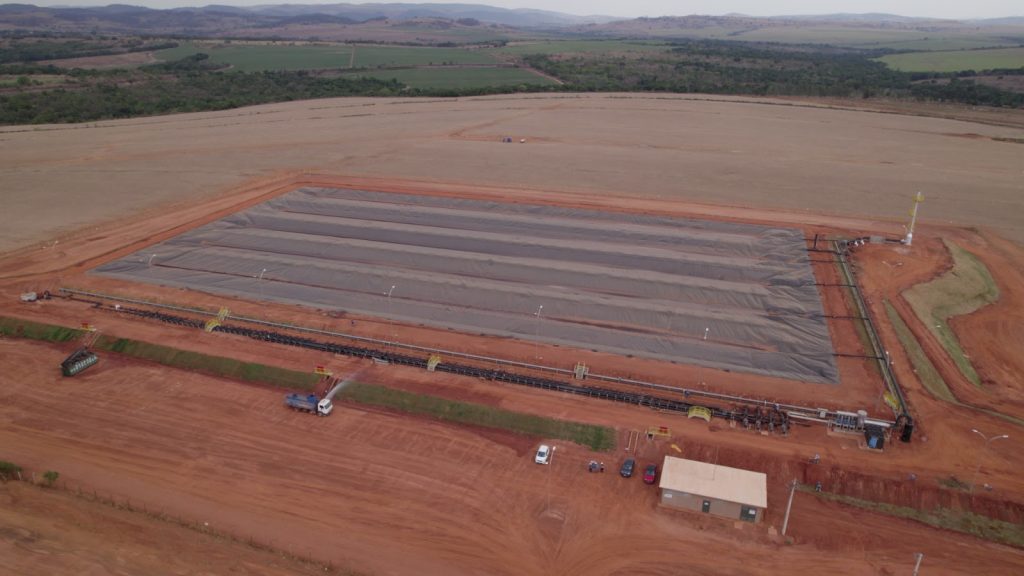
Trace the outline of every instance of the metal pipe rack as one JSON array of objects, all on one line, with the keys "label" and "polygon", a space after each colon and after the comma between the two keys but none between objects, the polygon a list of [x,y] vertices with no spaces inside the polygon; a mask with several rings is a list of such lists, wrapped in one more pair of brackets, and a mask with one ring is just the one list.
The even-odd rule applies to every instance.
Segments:
[{"label": "metal pipe rack", "polygon": [[[836,417],[838,411],[775,402],[763,399],[756,399],[599,374],[588,374],[586,379],[662,392],[684,400],[589,386],[582,386],[542,377],[520,374],[501,369],[501,365],[574,378],[573,370],[402,343],[228,314],[223,319],[261,326],[345,339],[376,346],[372,348],[319,341],[266,330],[221,324],[214,327],[212,331],[241,335],[258,340],[297,346],[339,354],[379,360],[402,365],[426,368],[429,359],[400,353],[397,349],[451,357],[498,366],[494,369],[447,362],[438,363],[434,370],[601,398],[647,406],[661,410],[684,412],[699,404],[684,401],[693,398],[703,398],[742,405],[754,410],[729,410],[719,407],[707,406],[714,416],[741,421],[745,418],[753,418],[765,412],[804,416],[805,421]],[[84,297],[175,311],[206,317],[218,317],[217,312],[69,288],[59,288],[60,293],[68,297]],[[119,311],[176,325],[202,329],[205,321],[153,311],[119,306]]]}]

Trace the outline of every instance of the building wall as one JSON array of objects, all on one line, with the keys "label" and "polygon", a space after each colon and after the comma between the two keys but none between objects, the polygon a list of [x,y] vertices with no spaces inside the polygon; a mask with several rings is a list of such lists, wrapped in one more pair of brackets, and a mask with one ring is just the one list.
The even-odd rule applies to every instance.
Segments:
[{"label": "building wall", "polygon": [[[705,500],[710,503],[707,513],[735,520],[741,518],[744,506],[738,503],[703,497],[699,495],[685,493],[662,488],[661,504],[668,507],[689,510],[702,513]],[[755,522],[763,521],[764,510],[758,507]]]}]

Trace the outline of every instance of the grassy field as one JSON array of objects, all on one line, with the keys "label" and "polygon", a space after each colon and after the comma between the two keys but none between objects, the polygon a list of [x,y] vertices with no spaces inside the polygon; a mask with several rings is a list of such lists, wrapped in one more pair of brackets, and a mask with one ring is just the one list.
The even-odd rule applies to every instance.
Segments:
[{"label": "grassy field", "polygon": [[350,48],[355,50],[355,68],[396,67],[450,64],[495,64],[495,58],[485,51],[454,48],[415,47],[390,46],[354,45]]},{"label": "grassy field", "polygon": [[18,337],[57,343],[68,342],[82,337],[85,331],[13,318],[0,317],[0,335],[10,337]]},{"label": "grassy field", "polygon": [[525,84],[542,85],[555,84],[552,80],[523,69],[515,68],[416,68],[414,69],[384,70],[375,70],[363,72],[353,72],[352,75],[365,76],[386,80],[395,79],[409,87],[426,89],[435,88],[473,88],[491,86],[516,85]]},{"label": "grassy field", "polygon": [[876,47],[900,50],[931,51],[946,51],[1020,46],[1024,41],[1024,36],[1018,38],[992,34],[972,34],[952,33],[948,34],[936,33],[929,33],[918,38],[879,43]]},{"label": "grassy field", "polygon": [[1019,68],[1024,67],[1024,47],[982,50],[962,50],[918,52],[885,56],[877,60],[885,63],[892,68],[903,71],[920,71],[951,72],[965,70],[983,70],[1001,68]]},{"label": "grassy field", "polygon": [[903,50],[954,50],[1016,46],[1024,42],[1024,38],[1018,38],[1004,34],[951,31],[926,31],[903,29],[874,29],[833,26],[808,26],[799,28],[791,27],[759,28],[748,31],[723,29],[694,31],[700,33],[694,36],[715,39],[766,42],[824,44],[847,47],[868,48],[887,48]]},{"label": "grassy field", "polygon": [[155,52],[155,58],[164,61],[173,61],[201,52],[208,54],[211,62],[230,65],[232,70],[247,72],[270,70],[284,70],[399,67],[453,64],[495,64],[495,58],[486,51],[451,48],[324,44],[243,43],[182,43],[179,47]]},{"label": "grassy field", "polygon": [[167,61],[177,60],[199,52],[208,54],[212,63],[231,65],[232,70],[247,72],[267,70],[291,70],[337,68],[348,68],[351,60],[351,47],[343,45],[295,45],[273,44],[182,43],[178,48],[159,51],[154,54],[157,59]]},{"label": "grassy field", "polygon": [[[1024,43],[1024,36],[1018,37],[1019,32],[1011,33],[947,31],[930,31],[807,25],[799,27],[784,26],[749,29],[734,27],[716,27],[667,29],[654,31],[660,36],[667,38],[815,44],[865,48],[887,48],[907,50],[954,50],[1018,46]],[[655,51],[667,49],[661,40],[552,40],[543,41],[527,41],[514,42],[505,47],[494,49],[494,53],[517,55],[531,54],[586,53],[598,54],[633,51]],[[638,28],[635,32],[643,34]]]},{"label": "grassy field", "polygon": [[[188,370],[193,370],[217,376],[281,387],[311,390],[319,378],[316,374],[295,371],[259,364],[244,362],[228,358],[212,356],[131,340],[102,336],[90,347],[95,350],[103,350]],[[82,338],[86,333],[82,330],[4,317],[0,317],[0,335],[57,343],[69,342]]]},{"label": "grassy field", "polygon": [[938,398],[955,404],[959,403],[906,324],[892,305],[886,300],[885,305],[887,315],[901,343],[909,356],[914,370],[927,390],[933,395]]},{"label": "grassy field", "polygon": [[816,497],[876,512],[913,520],[935,527],[972,535],[987,540],[1017,547],[1024,547],[1024,526],[964,511],[945,508],[938,508],[928,511],[877,502],[826,492],[814,492],[811,486],[800,486],[800,490]]},{"label": "grassy field", "polygon": [[999,299],[999,290],[984,264],[975,256],[952,242],[946,241],[946,245],[952,256],[954,264],[953,269],[935,280],[915,286],[903,292],[903,296],[911,306],[919,318],[940,342],[961,371],[974,385],[980,385],[980,379],[970,360],[964,352],[956,336],[948,325],[948,319],[955,316],[968,314]]},{"label": "grassy field", "polygon": [[404,412],[429,416],[446,421],[510,431],[517,433],[541,437],[567,440],[600,451],[607,451],[615,446],[615,431],[607,427],[566,421],[509,411],[493,407],[456,401],[363,383],[351,383],[342,390],[338,397],[357,403],[394,409]]},{"label": "grassy field", "polygon": [[177,47],[173,48],[156,51],[153,54],[156,59],[160,61],[172,61],[181,59],[203,51],[198,44],[187,42],[181,42]]},{"label": "grassy field", "polygon": [[[491,42],[510,39],[518,37],[533,37],[544,33],[511,29],[493,29],[487,26],[457,27],[445,29],[433,29],[414,22],[394,22],[375,28],[364,24],[359,33],[361,38],[373,39],[378,38],[386,38],[392,41],[401,42],[445,42],[468,43]],[[393,34],[396,30],[404,32],[403,37],[397,37]]]},{"label": "grassy field", "polygon": [[246,362],[224,357],[211,356],[138,341],[103,336],[99,338],[93,347],[96,350],[104,350],[158,363],[172,367],[196,371],[216,376],[292,389],[311,390],[320,377],[315,374],[284,369],[272,366]]},{"label": "grassy field", "polygon": [[1014,416],[988,409],[961,403],[954,395],[908,327],[890,303],[886,300],[885,304],[887,315],[894,328],[901,343],[907,352],[914,370],[927,390],[936,397],[947,402],[994,416],[1015,424],[1024,426],[1024,420]]},{"label": "grassy field", "polygon": [[492,49],[493,53],[510,55],[578,53],[602,54],[624,52],[655,52],[668,50],[669,46],[659,42],[626,41],[610,40],[567,40],[561,41],[525,42],[511,44],[501,48]]},{"label": "grassy field", "polygon": [[862,46],[924,38],[928,35],[921,32],[911,30],[858,28],[837,26],[807,26],[805,27],[793,27],[759,28],[730,36],[731,40],[770,42],[828,44],[843,46]]}]

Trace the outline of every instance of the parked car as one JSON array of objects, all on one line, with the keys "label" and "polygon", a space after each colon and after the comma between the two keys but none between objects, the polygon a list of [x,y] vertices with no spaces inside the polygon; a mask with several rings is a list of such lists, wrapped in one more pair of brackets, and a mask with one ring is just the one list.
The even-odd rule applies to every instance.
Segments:
[{"label": "parked car", "polygon": [[632,476],[635,466],[635,459],[629,458],[624,461],[620,469],[620,475],[625,478],[628,478]]},{"label": "parked car", "polygon": [[535,463],[540,464],[545,464],[545,465],[550,463],[552,449],[547,445],[540,445],[535,457]]},{"label": "parked car", "polygon": [[649,484],[654,484],[656,480],[657,476],[657,464],[651,464],[646,467],[644,472],[643,479],[644,483]]}]

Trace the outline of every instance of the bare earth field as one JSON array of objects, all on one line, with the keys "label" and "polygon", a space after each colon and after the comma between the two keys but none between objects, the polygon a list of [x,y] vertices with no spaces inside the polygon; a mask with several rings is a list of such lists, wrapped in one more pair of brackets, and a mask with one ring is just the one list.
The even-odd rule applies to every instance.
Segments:
[{"label": "bare earth field", "polygon": [[[826,435],[824,428],[797,426],[784,438],[608,402],[370,362],[142,320],[63,300],[21,304],[18,293],[67,285],[296,323],[379,338],[397,332],[402,342],[570,366],[581,359],[597,372],[689,386],[797,404],[856,409],[887,418],[877,372],[865,358],[836,357],[840,384],[831,386],[436,329],[383,319],[101,277],[87,271],[303,186],[323,186],[596,209],[614,213],[698,218],[791,227],[812,235],[898,234],[913,191],[927,195],[914,247],[866,245],[853,254],[873,315],[884,319],[883,298],[905,311],[899,292],[944,273],[951,263],[940,238],[951,238],[986,262],[1003,294],[1000,302],[951,323],[986,385],[977,388],[959,376],[951,361],[936,364],[960,402],[1023,418],[1024,279],[1023,145],[994,139],[1024,137],[1024,130],[969,122],[794,105],[784,102],[703,101],[683,96],[537,95],[453,100],[331,100],[88,125],[0,128],[0,170],[7,226],[0,235],[0,314],[69,326],[89,321],[108,334],[305,371],[318,364],[372,383],[529,413],[615,427],[620,444],[608,454],[557,441],[552,466],[533,465],[531,452],[542,439],[450,424],[343,403],[326,419],[283,409],[280,391],[161,367],[111,354],[75,379],[61,378],[57,365],[73,347],[0,339],[0,456],[36,473],[57,469],[70,492],[0,486],[0,553],[17,574],[144,573],[303,573],[312,567],[246,546],[249,538],[286,552],[366,574],[783,574],[801,565],[837,574],[908,574],[919,551],[928,574],[1009,574],[1024,571],[1024,551],[797,493],[787,542],[778,536],[790,480],[822,482],[827,491],[905,506],[969,510],[1018,524],[1024,522],[1021,428],[995,416],[935,399],[922,387],[888,324],[879,328],[918,424],[913,443],[892,442],[881,455],[860,449],[855,438]],[[636,456],[641,464],[677,454],[768,473],[768,511],[764,524],[750,525],[658,509],[656,488],[615,475],[630,430],[670,426],[670,439],[640,442]],[[239,539],[219,541],[181,526],[78,499],[79,487],[201,524]],[[836,318],[827,324],[835,352],[864,353],[853,323]],[[850,314],[839,287],[820,287],[826,314]],[[903,315],[931,357],[943,355],[919,321]],[[819,283],[839,283],[838,271],[826,258],[811,265]],[[951,476],[992,486],[973,494],[941,486]],[[1012,437],[985,450],[970,428]],[[587,475],[584,464],[592,459],[608,462],[611,474]]]},{"label": "bare earth field", "polygon": [[60,59],[39,62],[43,65],[54,65],[61,68],[70,69],[78,68],[85,69],[110,69],[139,66],[157,62],[152,52],[130,52],[119,54]]},{"label": "bare earth field", "polygon": [[[197,558],[202,558],[202,574],[240,574],[256,576],[278,576],[324,574],[321,568],[281,558],[279,552],[254,550],[250,546],[191,530],[135,512],[114,508],[102,501],[91,502],[92,492],[85,499],[57,490],[42,490],[19,482],[10,482],[0,487],[0,553],[6,562],[0,574],[25,575],[66,574],[197,574]],[[127,502],[121,497],[116,503],[124,506]]]},{"label": "bare earth field", "polygon": [[[794,563],[810,563],[847,574],[901,573],[909,569],[916,551],[926,552],[931,574],[956,574],[973,569],[1009,574],[1024,564],[1024,552],[888,518],[826,504],[798,494],[791,529],[794,545],[775,544],[763,528],[657,510],[657,489],[612,473],[595,476],[584,472],[587,460],[616,458],[570,445],[558,445],[551,467],[533,465],[530,438],[467,429],[343,405],[330,418],[322,419],[281,409],[280,392],[108,358],[98,370],[64,381],[52,368],[63,354],[52,346],[0,341],[0,383],[2,390],[0,441],[6,456],[34,470],[60,469],[75,489],[115,494],[137,506],[165,510],[208,523],[211,527],[372,574],[674,574],[684,569],[695,574],[781,573]],[[800,473],[800,465],[785,462],[793,452],[821,451],[826,461],[866,466],[879,457],[863,453],[850,444],[825,438],[820,429],[800,430],[788,439],[759,437],[678,423],[683,437],[672,439],[691,457],[711,457],[710,443],[723,463],[769,469],[779,476]],[[617,424],[627,429],[665,420],[648,411],[555,394],[471,387],[477,402],[489,396],[512,408]],[[779,526],[786,492],[783,482],[770,484],[768,524]],[[371,368],[367,381],[404,381],[420,372],[396,368]],[[639,460],[657,460],[667,446],[641,441]],[[12,546],[15,560],[29,567],[39,550]],[[72,527],[50,537],[58,539],[81,537],[81,529]],[[744,442],[764,451],[757,457],[736,449]],[[124,529],[113,521],[96,523],[115,535]],[[914,457],[913,471],[926,474],[927,460]],[[884,457],[878,467],[889,468],[902,469],[893,458]],[[335,370],[352,369],[357,362],[334,361]]]},{"label": "bare earth field", "polygon": [[[794,101],[773,101],[781,105],[673,95],[581,95],[561,94],[432,100],[340,99],[268,105],[237,110],[78,125],[0,128],[0,172],[8,224],[0,232],[0,250],[51,240],[73,229],[169,203],[185,203],[213,197],[246,180],[291,171],[305,171],[647,198],[861,216],[902,222],[916,190],[926,193],[925,220],[987,227],[1020,243],[1024,238],[1019,215],[1024,213],[1024,145],[990,138],[1024,138],[1024,129],[991,126],[952,120],[794,106]],[[516,138],[513,146],[499,141],[505,135]]]}]

